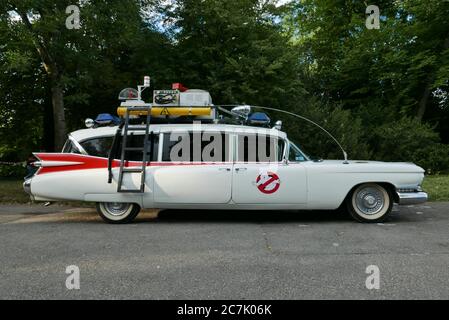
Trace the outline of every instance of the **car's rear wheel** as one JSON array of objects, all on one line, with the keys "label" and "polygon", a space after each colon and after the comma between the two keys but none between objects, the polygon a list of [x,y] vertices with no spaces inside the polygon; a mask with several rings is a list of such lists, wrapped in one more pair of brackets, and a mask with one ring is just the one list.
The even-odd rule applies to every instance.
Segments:
[{"label": "car's rear wheel", "polygon": [[108,203],[97,203],[96,207],[98,212],[104,221],[114,224],[121,224],[128,223],[133,221],[140,211],[140,206],[136,204],[132,203],[123,203],[112,202]]},{"label": "car's rear wheel", "polygon": [[355,188],[347,199],[347,205],[349,212],[353,218],[360,222],[369,222],[374,223],[383,221],[388,217],[392,210],[393,203],[393,199],[388,189],[381,185],[373,183],[366,184],[363,184]]}]

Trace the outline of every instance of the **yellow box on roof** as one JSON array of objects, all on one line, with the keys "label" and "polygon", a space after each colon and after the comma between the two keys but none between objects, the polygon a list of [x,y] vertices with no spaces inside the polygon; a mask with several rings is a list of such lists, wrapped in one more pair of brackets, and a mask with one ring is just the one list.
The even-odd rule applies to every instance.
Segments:
[{"label": "yellow box on roof", "polygon": [[[151,116],[155,117],[162,116],[210,116],[212,107],[161,107],[151,107]],[[129,111],[129,115],[142,116],[147,115],[148,111]],[[117,112],[118,116],[124,117],[126,114],[127,107],[118,107]]]}]

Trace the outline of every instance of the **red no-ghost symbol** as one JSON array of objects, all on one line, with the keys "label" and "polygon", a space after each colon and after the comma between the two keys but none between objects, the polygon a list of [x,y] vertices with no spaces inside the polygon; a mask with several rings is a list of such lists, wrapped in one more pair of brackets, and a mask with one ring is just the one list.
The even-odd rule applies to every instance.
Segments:
[{"label": "red no-ghost symbol", "polygon": [[280,185],[280,178],[276,174],[271,172],[266,172],[268,173],[260,174],[256,179],[256,185],[259,190],[260,191],[265,194],[270,194],[274,193],[279,189]]}]

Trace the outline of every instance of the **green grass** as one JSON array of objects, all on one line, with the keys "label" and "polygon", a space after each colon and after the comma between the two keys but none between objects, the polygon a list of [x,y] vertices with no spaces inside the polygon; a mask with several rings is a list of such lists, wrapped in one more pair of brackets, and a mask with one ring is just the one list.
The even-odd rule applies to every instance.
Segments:
[{"label": "green grass", "polygon": [[23,190],[22,185],[24,180],[18,180],[6,179],[0,178],[0,203],[25,203],[30,202],[30,198]]},{"label": "green grass", "polygon": [[[24,180],[16,180],[12,179],[0,178],[0,203],[6,203],[10,204],[19,203],[31,203],[30,197],[24,191],[22,185]],[[60,204],[65,205],[70,205],[80,207],[90,207],[95,204],[87,202],[68,201],[63,202],[59,202]]]},{"label": "green grass", "polygon": [[[30,202],[29,196],[23,191],[22,186],[23,181],[21,180],[0,179],[0,203],[26,203]],[[423,188],[425,191],[429,193],[430,201],[449,201],[449,175],[434,175],[432,176],[428,176],[424,179]],[[64,204],[70,204],[83,205],[83,203],[77,202],[67,202]]]},{"label": "green grass", "polygon": [[431,176],[426,176],[423,183],[422,187],[429,195],[430,201],[449,201],[449,175],[435,175]]}]

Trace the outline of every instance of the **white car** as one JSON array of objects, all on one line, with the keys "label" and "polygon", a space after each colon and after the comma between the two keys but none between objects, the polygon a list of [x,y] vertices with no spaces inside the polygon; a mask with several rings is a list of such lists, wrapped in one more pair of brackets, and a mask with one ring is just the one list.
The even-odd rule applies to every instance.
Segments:
[{"label": "white car", "polygon": [[[115,136],[115,145],[119,145],[122,137],[114,126],[85,129],[71,133],[62,153],[36,153],[38,170],[36,174],[25,181],[24,188],[35,201],[51,201],[74,200],[96,202],[98,212],[105,221],[112,223],[124,223],[132,221],[137,215],[141,208],[272,210],[333,210],[345,205],[355,219],[362,222],[377,222],[385,220],[391,212],[393,204],[415,204],[427,201],[427,194],[420,189],[425,174],[423,169],[411,163],[392,163],[368,161],[352,161],[334,160],[312,161],[281,130],[225,124],[202,124],[199,128],[187,123],[174,124],[150,124],[149,129],[148,161],[142,164],[142,146],[145,133],[141,131],[127,137],[127,150],[124,154],[125,160],[121,169],[120,146],[112,154],[112,161],[107,160]],[[174,161],[169,157],[177,142],[171,139],[173,134],[193,138],[197,133],[200,137],[214,135],[222,138],[222,152],[214,151],[216,158],[212,161],[188,157],[182,161]],[[251,158],[250,153],[259,152],[256,146],[265,139],[270,155],[264,159],[258,156]],[[205,152],[209,145],[201,140],[199,153]],[[254,141],[247,136],[256,136]]]}]

